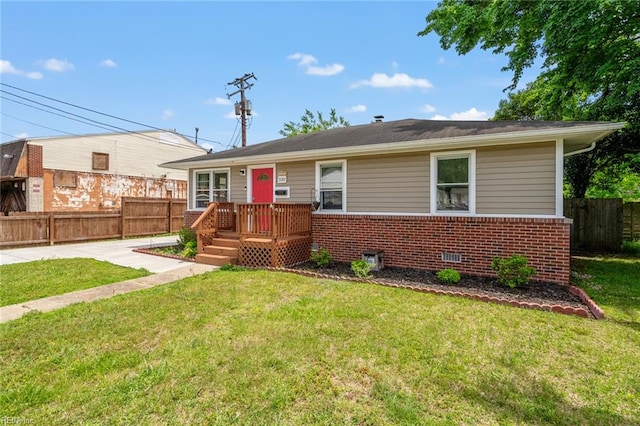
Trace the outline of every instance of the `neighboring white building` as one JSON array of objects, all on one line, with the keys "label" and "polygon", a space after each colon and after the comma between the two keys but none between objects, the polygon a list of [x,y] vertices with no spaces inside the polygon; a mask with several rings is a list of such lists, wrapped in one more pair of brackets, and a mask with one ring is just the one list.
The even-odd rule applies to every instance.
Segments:
[{"label": "neighboring white building", "polygon": [[181,135],[171,131],[153,131],[94,134],[23,139],[0,145],[0,151],[10,153],[6,158],[2,154],[2,211],[94,211],[119,208],[121,197],[187,198],[187,172],[163,167],[159,164],[192,156],[203,155],[207,150]]}]

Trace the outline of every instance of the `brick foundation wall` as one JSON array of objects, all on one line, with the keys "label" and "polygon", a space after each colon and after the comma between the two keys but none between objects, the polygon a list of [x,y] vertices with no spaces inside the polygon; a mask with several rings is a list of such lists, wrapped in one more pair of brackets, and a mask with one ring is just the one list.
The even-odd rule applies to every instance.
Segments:
[{"label": "brick foundation wall", "polygon": [[[529,260],[529,264],[537,269],[538,273],[532,279],[565,284],[569,283],[570,263],[570,223],[564,219],[506,218],[416,216],[340,215],[315,213],[312,218],[313,242],[327,249],[335,260],[348,262],[360,258],[364,250],[373,249],[384,250],[384,266],[411,267],[436,271],[450,267],[464,273],[487,276],[495,276],[491,264],[493,257],[508,257],[512,254],[524,254]],[[462,254],[462,263],[444,262],[441,258],[442,252]]]},{"label": "brick foundation wall", "polygon": [[187,210],[184,214],[183,223],[185,227],[190,227],[197,219],[202,213],[202,211],[194,211]]}]

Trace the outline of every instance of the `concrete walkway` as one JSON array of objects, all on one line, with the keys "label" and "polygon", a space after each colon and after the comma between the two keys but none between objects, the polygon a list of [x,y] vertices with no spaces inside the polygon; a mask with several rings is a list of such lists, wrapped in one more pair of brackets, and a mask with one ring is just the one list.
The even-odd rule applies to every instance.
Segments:
[{"label": "concrete walkway", "polygon": [[177,236],[163,236],[161,237],[147,237],[131,239],[53,245],[0,250],[0,264],[6,264],[58,258],[91,258],[133,268],[145,268],[153,273],[165,272],[192,264],[191,262],[132,252],[135,248],[147,248],[175,244],[177,240]]},{"label": "concrete walkway", "polygon": [[213,266],[133,252],[134,248],[145,248],[176,243],[176,236],[169,236],[123,240],[115,240],[85,243],[0,250],[0,264],[8,264],[58,258],[92,258],[109,262],[114,264],[136,268],[144,268],[155,274],[149,276],[44,298],[8,306],[0,307],[0,323],[14,320],[31,311],[47,312],[80,302],[89,302],[121,294],[153,287],[217,269]]}]

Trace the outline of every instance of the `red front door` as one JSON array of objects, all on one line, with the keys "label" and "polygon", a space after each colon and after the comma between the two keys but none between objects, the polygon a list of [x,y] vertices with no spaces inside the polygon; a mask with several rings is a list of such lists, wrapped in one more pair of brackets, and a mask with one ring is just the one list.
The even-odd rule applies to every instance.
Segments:
[{"label": "red front door", "polygon": [[274,190],[273,183],[273,168],[259,168],[255,169],[252,169],[252,203],[272,203]]},{"label": "red front door", "polygon": [[[260,168],[256,169],[252,169],[252,203],[272,203],[274,191],[273,184],[273,168]],[[270,210],[260,206],[259,211],[256,211],[257,219],[256,224],[258,233],[268,233],[270,230],[271,217]]]}]

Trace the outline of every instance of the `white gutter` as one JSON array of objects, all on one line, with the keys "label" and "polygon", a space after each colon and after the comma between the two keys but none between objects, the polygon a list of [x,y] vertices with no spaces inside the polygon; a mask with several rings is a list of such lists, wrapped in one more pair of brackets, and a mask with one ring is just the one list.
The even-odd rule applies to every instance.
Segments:
[{"label": "white gutter", "polygon": [[564,158],[583,153],[588,152],[596,148],[596,142],[591,142],[593,143],[589,146],[585,148],[578,150],[570,152],[564,153]]}]

